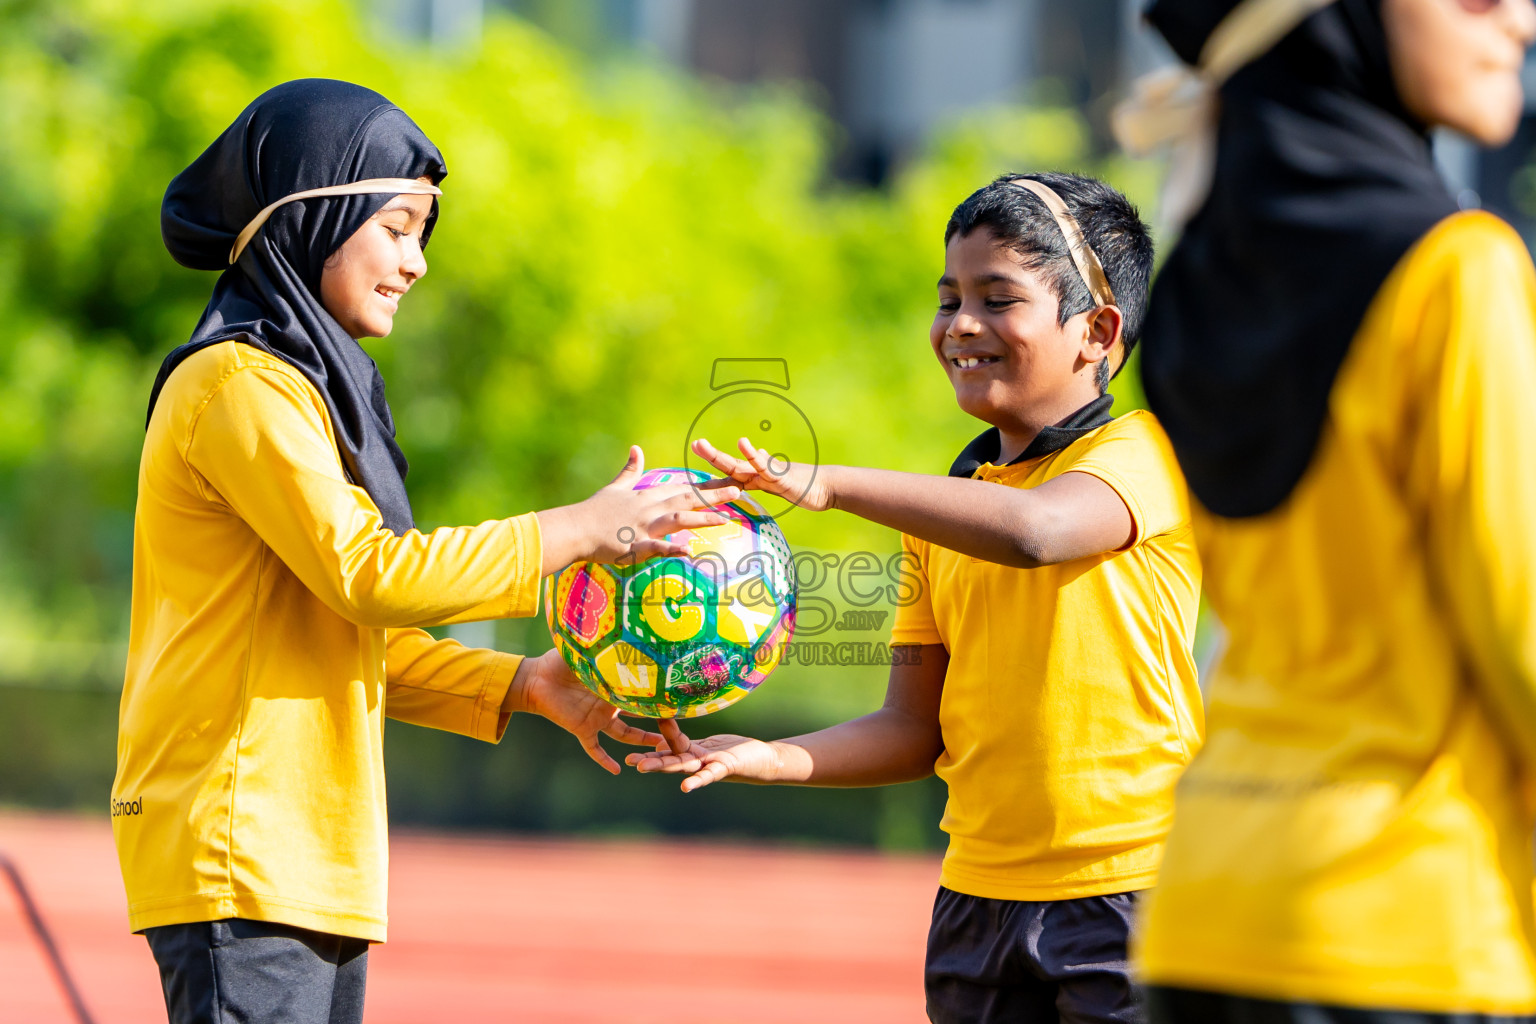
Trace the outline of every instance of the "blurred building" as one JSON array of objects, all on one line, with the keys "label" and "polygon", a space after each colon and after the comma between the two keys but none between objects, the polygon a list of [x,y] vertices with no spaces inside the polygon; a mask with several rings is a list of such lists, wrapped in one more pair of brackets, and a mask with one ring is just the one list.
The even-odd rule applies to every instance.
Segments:
[{"label": "blurred building", "polygon": [[[1109,149],[1108,108],[1133,77],[1171,59],[1164,45],[1139,22],[1144,0],[619,0],[370,0],[388,11],[405,31],[445,46],[472,45],[488,11],[506,10],[533,21],[571,45],[590,50],[635,46],[704,75],[742,83],[790,80],[805,83],[842,132],[836,170],[848,178],[879,184],[937,128],[959,115],[999,104],[1034,99],[1072,103],[1085,112],[1100,150]],[[1515,141],[1498,151],[1481,151],[1453,137],[1436,140],[1443,173],[1464,206],[1485,206],[1514,223],[1531,243],[1536,237],[1536,64],[1535,59],[1526,65],[1529,113]]]},{"label": "blurred building", "polygon": [[813,95],[842,130],[837,169],[846,176],[879,183],[897,163],[916,151],[936,127],[965,112],[1037,97],[1084,105],[1104,146],[1104,111],[1093,102],[1116,91],[1127,65],[1127,40],[1135,25],[1134,0],[775,0],[771,4],[753,0],[381,0],[411,32],[451,47],[474,35],[488,10],[511,10],[579,46],[628,45],[646,49],[698,73],[740,83],[791,80],[809,84]]}]

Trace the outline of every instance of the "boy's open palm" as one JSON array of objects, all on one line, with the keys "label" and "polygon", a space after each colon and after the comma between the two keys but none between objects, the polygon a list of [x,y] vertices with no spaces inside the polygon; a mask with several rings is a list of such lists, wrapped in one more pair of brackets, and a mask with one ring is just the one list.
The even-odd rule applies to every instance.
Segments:
[{"label": "boy's open palm", "polygon": [[824,480],[818,479],[817,466],[791,462],[781,456],[772,455],[765,449],[754,447],[747,437],[738,439],[738,446],[744,457],[739,458],[718,450],[707,439],[696,439],[692,444],[693,451],[725,477],[746,489],[760,490],[783,498],[808,511],[824,511],[831,507],[832,495]]},{"label": "boy's open palm", "polygon": [[[652,752],[628,754],[625,761],[642,773],[686,774],[680,788],[686,793],[730,777],[751,781],[769,782],[777,776],[782,760],[772,744],[752,738],[733,734],[719,734],[700,740],[689,740],[674,723],[664,721],[661,726],[667,736]],[[685,753],[677,753],[685,745]]]}]

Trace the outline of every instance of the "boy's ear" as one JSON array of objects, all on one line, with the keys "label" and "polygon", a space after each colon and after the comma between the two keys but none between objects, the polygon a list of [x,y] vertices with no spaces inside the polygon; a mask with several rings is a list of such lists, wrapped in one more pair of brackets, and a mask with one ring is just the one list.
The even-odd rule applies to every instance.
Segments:
[{"label": "boy's ear", "polygon": [[[1105,305],[1089,311],[1086,320],[1082,354],[1086,361],[1096,362],[1100,359],[1111,358],[1122,339],[1124,323],[1122,311],[1116,305]],[[1119,368],[1112,363],[1111,372]]]}]

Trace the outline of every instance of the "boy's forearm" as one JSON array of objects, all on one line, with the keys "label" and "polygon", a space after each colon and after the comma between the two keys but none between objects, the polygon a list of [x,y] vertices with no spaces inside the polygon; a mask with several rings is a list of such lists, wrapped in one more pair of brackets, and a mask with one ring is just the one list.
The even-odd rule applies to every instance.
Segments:
[{"label": "boy's forearm", "polygon": [[890,708],[884,708],[869,715],[809,734],[776,741],[771,744],[780,759],[773,784],[843,787],[879,786],[915,780],[931,775],[943,745],[935,723],[924,723],[912,715]]},{"label": "boy's forearm", "polygon": [[1034,567],[1041,564],[1041,524],[1035,522],[1036,505],[1029,491],[972,480],[860,467],[824,466],[817,472],[825,472],[834,507],[948,549],[996,563],[1019,567]]}]

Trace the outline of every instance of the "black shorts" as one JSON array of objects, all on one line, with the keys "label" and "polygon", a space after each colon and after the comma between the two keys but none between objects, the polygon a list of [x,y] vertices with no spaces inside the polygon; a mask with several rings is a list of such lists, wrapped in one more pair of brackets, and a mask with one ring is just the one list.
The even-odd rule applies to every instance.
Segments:
[{"label": "black shorts", "polygon": [[1053,901],[1013,901],[965,895],[940,887],[935,903],[928,943],[925,982],[928,1016],[936,1024],[1053,1024],[1058,1021],[1074,1024],[1142,1024],[1145,1018],[1129,975],[1127,947],[1137,896],[1135,892]]},{"label": "black shorts", "polygon": [[292,1024],[360,1024],[363,1015],[368,945],[367,941],[260,921],[230,919],[150,928],[144,932],[158,966],[170,1024],[228,1024],[235,1021]]},{"label": "black shorts", "polygon": [[1144,990],[1149,1016],[1155,1024],[1493,1024],[1497,1022],[1533,1022],[1536,1017],[1436,1013],[1383,1009],[1351,1008],[1318,1004],[1267,1000],[1212,992],[1157,986],[1150,986]]}]

